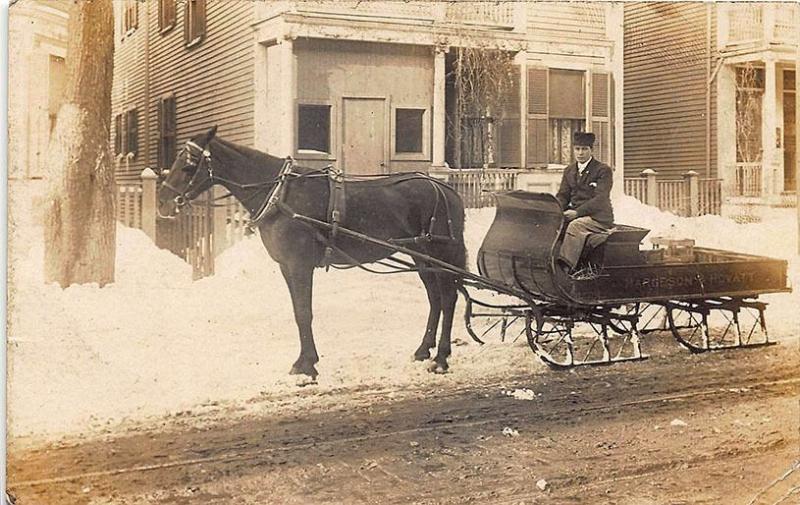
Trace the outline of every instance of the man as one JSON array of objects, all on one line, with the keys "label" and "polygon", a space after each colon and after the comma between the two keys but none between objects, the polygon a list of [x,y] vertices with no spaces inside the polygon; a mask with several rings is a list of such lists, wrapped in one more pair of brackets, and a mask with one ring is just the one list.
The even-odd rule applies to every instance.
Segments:
[{"label": "man", "polygon": [[597,233],[606,234],[613,225],[614,219],[610,196],[613,180],[612,169],[607,165],[593,158],[592,152],[596,136],[589,132],[575,132],[573,136],[573,151],[575,162],[568,165],[563,174],[560,188],[556,196],[568,224],[562,245],[557,259],[561,268],[567,273],[574,271],[581,256],[587,237]]}]

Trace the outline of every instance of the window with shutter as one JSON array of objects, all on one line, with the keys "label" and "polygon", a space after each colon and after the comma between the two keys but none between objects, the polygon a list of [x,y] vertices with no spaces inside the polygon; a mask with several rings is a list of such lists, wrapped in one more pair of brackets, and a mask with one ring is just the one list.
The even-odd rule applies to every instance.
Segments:
[{"label": "window with shutter", "polygon": [[126,114],[126,126],[127,130],[125,151],[128,153],[132,153],[134,157],[138,154],[138,112],[136,108],[129,110]]},{"label": "window with shutter", "polygon": [[206,31],[206,0],[186,0],[184,21],[185,43],[188,48],[200,43],[204,38]]},{"label": "window with shutter", "polygon": [[125,0],[123,17],[124,21],[124,32],[127,34],[135,30],[138,26],[138,2],[135,0]]},{"label": "window with shutter", "polygon": [[117,114],[114,119],[115,136],[114,141],[114,150],[115,154],[121,154],[123,151],[123,131],[122,116],[121,114]]},{"label": "window with shutter", "polygon": [[170,94],[161,98],[158,111],[159,129],[158,162],[160,168],[167,168],[171,166],[174,161],[176,154],[176,103],[174,94]]},{"label": "window with shutter", "polygon": [[545,166],[548,162],[547,120],[548,104],[548,70],[544,68],[529,67],[527,85],[528,112],[527,123],[527,167]]},{"label": "window with shutter", "polygon": [[160,0],[159,5],[159,29],[162,34],[172,29],[176,23],[176,0]]}]

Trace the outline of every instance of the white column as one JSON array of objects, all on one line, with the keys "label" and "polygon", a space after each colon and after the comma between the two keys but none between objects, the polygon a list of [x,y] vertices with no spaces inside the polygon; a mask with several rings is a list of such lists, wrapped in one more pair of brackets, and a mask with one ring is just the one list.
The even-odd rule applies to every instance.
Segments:
[{"label": "white column", "polygon": [[433,116],[433,126],[432,165],[435,169],[444,167],[445,159],[445,134],[446,122],[445,99],[445,55],[447,52],[447,48],[441,47],[436,47],[434,51]]},{"label": "white column", "polygon": [[278,94],[281,98],[277,104],[279,127],[274,133],[280,139],[277,146],[277,151],[271,154],[281,157],[294,156],[296,127],[295,113],[296,105],[296,77],[295,60],[293,52],[293,42],[291,38],[285,38],[279,42],[278,53],[280,72],[281,77]]},{"label": "white column", "polygon": [[776,92],[777,85],[776,72],[776,62],[773,56],[767,56],[765,60],[765,90],[762,105],[762,180],[765,196],[769,198],[777,194],[777,186],[773,171],[776,160],[776,140],[777,116],[776,105],[777,101]]},{"label": "white column", "polygon": [[727,198],[733,196],[736,177],[736,88],[735,82],[736,74],[734,65],[723,65],[716,76],[717,108],[716,130],[717,134],[717,161],[719,172],[719,176],[723,181],[723,197]]},{"label": "white column", "polygon": [[613,79],[614,127],[614,153],[613,160],[608,160],[609,163],[613,163],[614,171],[614,184],[612,190],[612,197],[621,197],[624,193],[624,131],[623,127],[624,111],[623,103],[624,93],[623,67],[624,59],[624,41],[623,37],[624,7],[622,3],[612,3],[608,11],[607,30],[613,42],[611,57],[611,75]]},{"label": "white column", "polygon": [[254,72],[253,77],[254,99],[254,148],[264,151],[270,151],[270,147],[268,139],[269,131],[269,124],[268,115],[270,111],[269,92],[267,77],[269,69],[268,50],[267,46],[255,41],[254,54]]}]

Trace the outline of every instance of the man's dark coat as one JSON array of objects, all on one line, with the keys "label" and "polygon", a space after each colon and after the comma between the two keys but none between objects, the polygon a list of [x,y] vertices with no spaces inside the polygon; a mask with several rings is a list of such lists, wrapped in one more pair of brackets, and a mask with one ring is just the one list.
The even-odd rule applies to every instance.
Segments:
[{"label": "man's dark coat", "polygon": [[577,213],[577,217],[589,216],[598,222],[611,226],[614,221],[613,211],[610,198],[610,193],[613,183],[613,176],[612,169],[607,165],[592,158],[582,176],[578,174],[577,162],[573,162],[565,168],[559,190],[556,196],[563,210],[574,209]]}]

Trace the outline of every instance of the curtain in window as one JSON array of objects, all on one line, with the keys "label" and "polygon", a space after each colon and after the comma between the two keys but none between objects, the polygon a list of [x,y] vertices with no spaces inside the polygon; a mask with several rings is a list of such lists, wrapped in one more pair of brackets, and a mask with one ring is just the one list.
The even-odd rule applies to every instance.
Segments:
[{"label": "curtain in window", "polygon": [[562,119],[550,118],[550,136],[551,140],[550,163],[559,164],[568,164],[572,159],[572,137],[574,132],[585,130],[585,121],[582,119]]}]

